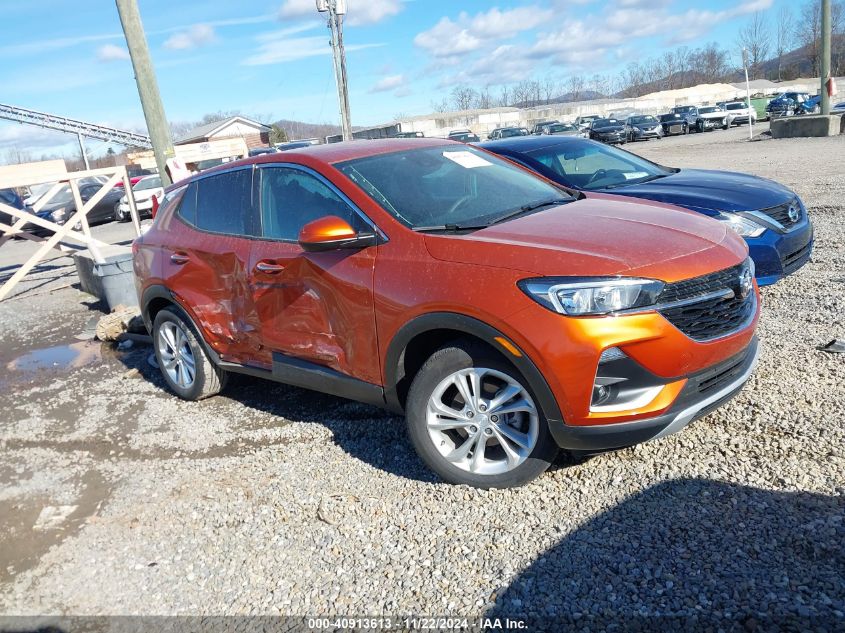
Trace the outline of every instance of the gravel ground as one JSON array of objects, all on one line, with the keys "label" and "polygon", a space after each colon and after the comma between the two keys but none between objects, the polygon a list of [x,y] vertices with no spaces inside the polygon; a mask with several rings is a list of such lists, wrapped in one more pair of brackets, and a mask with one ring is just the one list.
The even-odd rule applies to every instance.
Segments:
[{"label": "gravel ground", "polygon": [[808,205],[817,230],[816,255],[800,272],[764,292],[761,366],[735,401],[673,436],[575,464],[566,458],[535,483],[518,490],[488,492],[438,483],[411,452],[400,419],[377,409],[297,389],[239,378],[221,396],[199,403],[184,403],[167,394],[142,345],[124,352],[74,339],[99,312],[89,297],[68,286],[67,260],[58,259],[35,274],[17,297],[0,305],[4,333],[0,348],[0,445],[0,614],[203,614],[482,615],[536,618],[618,618],[653,629],[668,616],[739,619],[747,630],[793,617],[797,628],[845,628],[845,449],[845,356],[818,352],[815,346],[845,335],[845,138],[747,141],[745,128],[625,146],[663,164],[742,170],[779,180],[796,189]]}]

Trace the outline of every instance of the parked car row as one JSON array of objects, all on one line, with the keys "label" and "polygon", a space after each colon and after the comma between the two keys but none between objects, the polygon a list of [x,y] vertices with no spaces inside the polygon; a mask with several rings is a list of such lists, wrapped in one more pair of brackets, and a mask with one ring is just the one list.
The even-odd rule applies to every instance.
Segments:
[{"label": "parked car row", "polygon": [[[805,264],[813,248],[812,224],[798,195],[777,183],[741,174],[668,168],[578,135],[503,133],[477,147],[442,139],[391,139],[318,146],[243,160],[202,173],[168,188],[151,229],[132,243],[140,304],[166,386],[184,400],[198,400],[219,393],[231,374],[246,374],[374,404],[405,415],[410,441],[422,460],[445,481],[487,488],[523,485],[547,469],[560,449],[587,454],[616,449],[673,433],[735,396],[751,375],[759,355],[755,330],[760,312],[758,285],[772,282]],[[590,131],[602,130],[598,116],[590,121]]]}]

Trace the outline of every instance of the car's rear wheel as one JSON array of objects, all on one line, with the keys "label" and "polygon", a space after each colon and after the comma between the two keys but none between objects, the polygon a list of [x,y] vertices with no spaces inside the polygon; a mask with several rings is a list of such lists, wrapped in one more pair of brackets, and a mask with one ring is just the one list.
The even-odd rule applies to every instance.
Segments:
[{"label": "car's rear wheel", "polygon": [[457,342],[440,349],[429,358],[416,375],[411,385],[406,405],[406,413],[409,436],[418,454],[429,467],[447,482],[485,488],[503,488],[519,486],[529,482],[545,471],[557,455],[558,449],[549,432],[547,423],[523,377],[509,363],[485,346],[466,342]]},{"label": "car's rear wheel", "polygon": [[170,389],[181,398],[188,400],[199,400],[219,393],[225,385],[227,375],[225,371],[215,366],[200,343],[196,334],[180,310],[173,308],[161,309],[156,315],[153,327],[153,340],[156,359],[161,372]]}]

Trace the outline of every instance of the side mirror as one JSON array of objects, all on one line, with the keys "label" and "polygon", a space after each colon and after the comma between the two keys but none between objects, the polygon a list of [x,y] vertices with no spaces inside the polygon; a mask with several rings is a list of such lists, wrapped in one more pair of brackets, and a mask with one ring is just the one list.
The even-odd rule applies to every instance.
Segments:
[{"label": "side mirror", "polygon": [[375,245],[379,242],[375,233],[358,233],[344,220],[336,216],[326,216],[306,224],[299,233],[298,244],[307,252],[319,252],[343,249],[357,249]]}]

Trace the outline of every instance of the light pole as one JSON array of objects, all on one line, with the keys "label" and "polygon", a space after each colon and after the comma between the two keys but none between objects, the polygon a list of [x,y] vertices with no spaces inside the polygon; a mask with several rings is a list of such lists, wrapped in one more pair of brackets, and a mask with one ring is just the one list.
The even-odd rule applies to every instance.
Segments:
[{"label": "light pole", "polygon": [[750,94],[750,86],[748,70],[748,51],[744,47],[742,52],[743,58],[743,62],[745,74],[746,88],[746,104],[748,115],[749,136],[749,140],[753,140],[753,121],[751,111]]},{"label": "light pole", "polygon": [[348,86],[343,38],[343,17],[346,13],[346,0],[316,0],[317,11],[328,13],[328,26],[331,30],[331,42],[341,118],[342,136],[344,141],[353,140],[349,107]]},{"label": "light pole", "polygon": [[821,5],[821,45],[820,66],[821,98],[820,103],[822,115],[830,115],[830,99],[828,91],[828,85],[830,72],[831,50],[831,5],[830,0],[822,0]]}]

